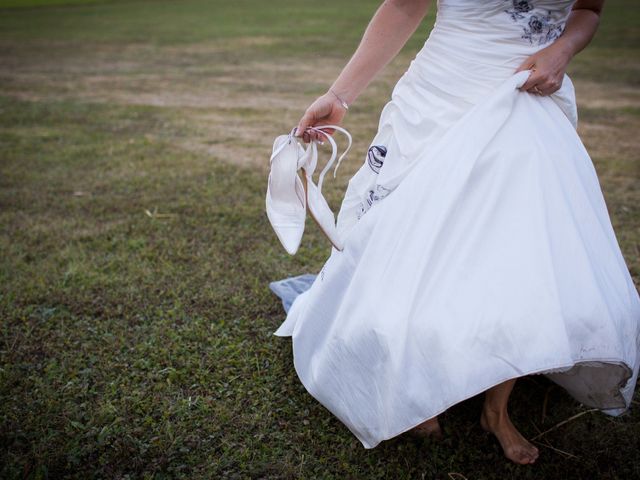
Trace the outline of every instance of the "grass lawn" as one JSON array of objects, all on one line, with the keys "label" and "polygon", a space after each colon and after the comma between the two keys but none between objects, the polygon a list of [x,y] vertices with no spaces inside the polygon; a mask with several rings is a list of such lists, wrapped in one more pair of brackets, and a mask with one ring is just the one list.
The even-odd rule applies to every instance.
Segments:
[{"label": "grass lawn", "polygon": [[[530,438],[577,414],[583,414],[543,435],[536,443],[542,453],[535,466],[519,467],[505,459],[497,442],[482,431],[478,423],[482,394],[456,405],[441,416],[447,439],[440,443],[397,437],[369,450],[305,390],[294,371],[290,340],[271,335],[285,316],[282,306],[267,286],[270,281],[306,272],[317,273],[330,252],[329,244],[309,218],[300,252],[291,258],[280,246],[263,210],[272,138],[294,126],[308,104],[328,87],[348,59],[379,2],[254,0],[108,1],[0,0],[0,423],[0,478],[282,478],[371,479],[640,478],[640,417],[638,396],[629,415],[614,418],[588,409],[541,375],[518,380],[511,401],[512,420]],[[579,97],[579,131],[595,165],[623,253],[636,284],[640,284],[640,56],[640,4],[623,0],[609,0],[596,39],[568,67]],[[359,168],[392,88],[429,33],[435,8],[398,56],[352,107],[344,123],[356,140],[337,177],[326,182],[325,193],[336,211],[351,175]]]}]

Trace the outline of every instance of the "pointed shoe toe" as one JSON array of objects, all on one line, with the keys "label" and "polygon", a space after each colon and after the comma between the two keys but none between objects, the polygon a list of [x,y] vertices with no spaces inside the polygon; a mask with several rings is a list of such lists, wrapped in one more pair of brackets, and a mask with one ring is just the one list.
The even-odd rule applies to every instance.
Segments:
[{"label": "pointed shoe toe", "polygon": [[304,152],[297,140],[291,134],[278,136],[274,142],[272,155],[270,160],[271,168],[268,178],[267,190],[265,198],[265,204],[267,216],[279,240],[287,252],[292,255],[296,253],[304,231],[306,215],[306,197],[303,185],[298,173],[301,156]]}]

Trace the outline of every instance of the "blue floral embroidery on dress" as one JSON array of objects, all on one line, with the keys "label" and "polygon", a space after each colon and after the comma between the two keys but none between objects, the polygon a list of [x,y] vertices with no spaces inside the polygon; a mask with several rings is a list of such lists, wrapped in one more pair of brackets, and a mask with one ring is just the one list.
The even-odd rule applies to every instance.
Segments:
[{"label": "blue floral embroidery on dress", "polygon": [[[381,185],[375,184],[373,188],[368,191],[366,201],[361,203],[358,211],[356,214],[359,220],[362,216],[372,205],[388,195],[392,190]],[[383,145],[372,145],[367,152],[367,165],[377,174],[379,173],[387,153],[387,147]]]},{"label": "blue floral embroidery on dress", "polygon": [[367,161],[369,166],[375,173],[379,173],[380,169],[383,165],[384,159],[387,153],[387,147],[380,145],[374,145],[369,148],[367,155]]},{"label": "blue floral embroidery on dress", "polygon": [[562,33],[564,29],[564,22],[554,22],[551,14],[551,10],[546,10],[547,13],[533,12],[534,8],[529,0],[505,0],[511,4],[511,8],[504,10],[510,16],[513,21],[526,24],[522,26],[524,32],[521,38],[528,40],[532,44],[543,45],[559,37]]},{"label": "blue floral embroidery on dress", "polygon": [[362,202],[358,211],[356,214],[358,219],[358,221],[367,210],[375,203],[381,200],[389,194],[392,190],[378,184],[376,184],[373,189],[369,190],[367,195],[366,202]]},{"label": "blue floral embroidery on dress", "polygon": [[391,190],[381,185],[376,184],[373,190],[369,190],[367,200],[369,206],[387,196],[391,191]]},{"label": "blue floral embroidery on dress", "polygon": [[510,0],[512,4],[513,8],[510,10],[504,10],[511,16],[512,20],[516,21],[525,18],[524,12],[525,13],[530,11],[534,8],[530,4],[528,0]]}]

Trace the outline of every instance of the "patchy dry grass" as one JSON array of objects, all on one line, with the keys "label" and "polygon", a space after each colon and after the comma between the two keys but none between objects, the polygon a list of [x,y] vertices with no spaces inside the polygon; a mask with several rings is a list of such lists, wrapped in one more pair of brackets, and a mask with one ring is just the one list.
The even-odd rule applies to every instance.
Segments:
[{"label": "patchy dry grass", "polygon": [[[268,281],[319,269],[329,252],[327,242],[310,220],[299,253],[291,258],[282,251],[264,215],[265,176],[272,137],[294,125],[310,101],[325,89],[346,62],[377,2],[350,4],[331,0],[321,3],[186,0],[181,2],[126,1],[1,11],[0,20],[0,285],[0,476],[7,478],[632,478],[640,476],[637,454],[640,420],[637,410],[616,419],[586,409],[541,375],[520,379],[512,398],[513,420],[530,438],[577,414],[584,414],[536,439],[543,455],[533,468],[516,467],[503,458],[499,445],[478,428],[480,395],[455,406],[441,416],[447,439],[439,444],[399,437],[366,451],[343,425],[307,393],[294,374],[290,343],[271,335],[283,317],[282,306],[268,288]],[[581,135],[594,160],[618,238],[635,282],[640,283],[640,196],[638,59],[638,9],[623,1],[610,1],[596,41],[574,59],[569,72],[577,88]],[[429,30],[432,14],[396,59],[351,108],[344,125],[355,135],[354,153],[326,187],[329,202],[336,207],[376,128],[381,108]]]},{"label": "patchy dry grass", "polygon": [[[96,49],[75,51],[67,45],[61,46],[62,51],[45,58],[21,57],[12,49],[0,61],[9,67],[3,79],[6,94],[19,99],[33,101],[65,100],[128,106],[133,105],[162,107],[174,111],[176,123],[189,127],[177,141],[179,145],[189,150],[214,156],[220,160],[266,169],[264,151],[269,151],[275,131],[287,131],[297,123],[305,104],[316,94],[320,94],[339,72],[346,59],[324,58],[320,68],[316,59],[276,57],[266,61],[263,57],[232,62],[220,61],[219,56],[274,43],[261,37],[257,39],[240,37],[216,43],[182,46],[164,46],[132,45],[122,48],[109,45]],[[371,119],[372,98],[379,107],[411,58],[405,53],[393,62],[354,109],[354,116]],[[364,147],[376,122],[364,121],[365,129],[353,128],[358,146]]]}]

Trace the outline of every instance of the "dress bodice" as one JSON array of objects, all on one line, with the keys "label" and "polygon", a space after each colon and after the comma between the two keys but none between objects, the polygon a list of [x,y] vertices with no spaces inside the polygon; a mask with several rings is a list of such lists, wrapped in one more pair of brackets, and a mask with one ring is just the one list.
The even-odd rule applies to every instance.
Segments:
[{"label": "dress bodice", "polygon": [[496,46],[507,47],[529,53],[553,41],[560,36],[563,31],[574,0],[438,0],[437,5],[437,15],[433,35],[443,35],[477,49],[485,47],[491,48]]},{"label": "dress bodice", "polygon": [[[448,93],[475,103],[492,91],[498,85],[514,73],[516,68],[530,55],[554,42],[563,33],[570,11],[575,0],[438,0],[435,23],[422,49],[416,56],[407,72],[408,76],[413,76],[416,84],[427,82]],[[570,111],[575,110],[571,81],[565,76],[567,86],[555,96],[566,106],[566,113],[572,117],[576,115]]]}]

